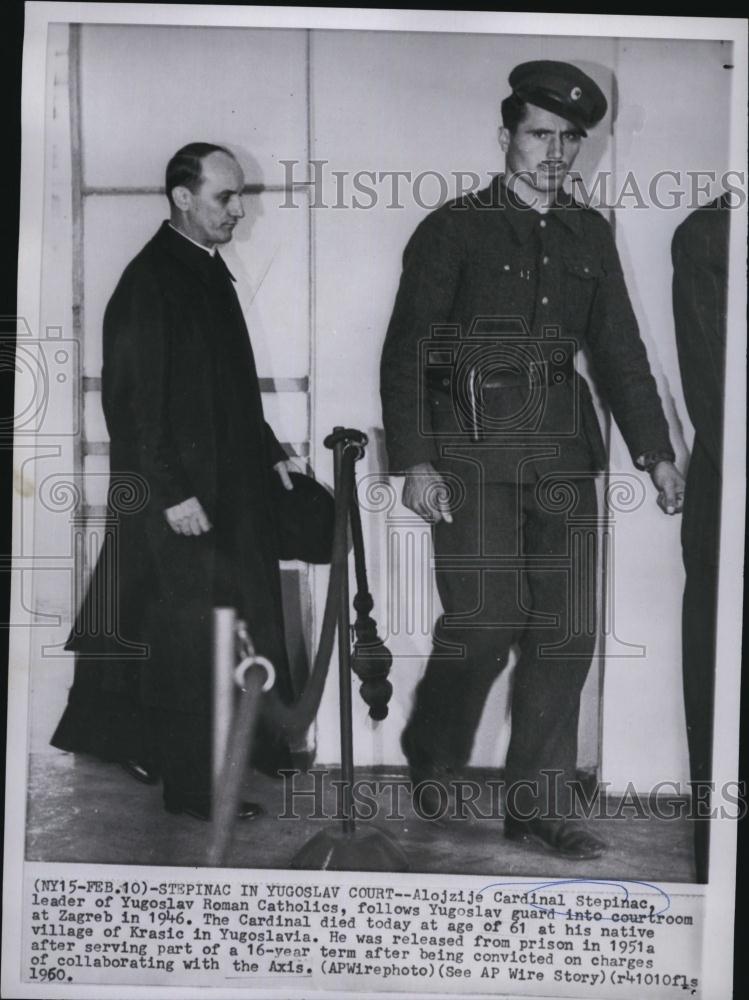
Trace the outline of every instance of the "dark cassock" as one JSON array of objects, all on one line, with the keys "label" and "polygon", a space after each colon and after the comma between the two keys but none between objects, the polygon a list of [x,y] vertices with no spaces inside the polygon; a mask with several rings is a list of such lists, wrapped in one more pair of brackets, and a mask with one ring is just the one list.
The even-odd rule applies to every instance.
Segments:
[{"label": "dark cassock", "polygon": [[[686,573],[682,620],[683,642],[683,679],[691,780],[704,783],[711,780],[712,725],[713,707],[722,472],[723,400],[725,352],[729,219],[730,207],[726,195],[692,213],[677,229],[672,240],[674,321],[680,369],[687,408],[695,433],[687,476],[682,531],[683,554]],[[696,822],[694,830],[698,882],[707,882],[708,822]]]},{"label": "dark cassock", "polygon": [[[213,606],[232,606],[246,622],[257,651],[275,664],[278,694],[286,701],[293,695],[285,646],[273,494],[279,489],[274,464],[288,457],[264,419],[256,369],[248,333],[230,273],[222,258],[193,243],[166,223],[126,268],[105,312],[102,402],[110,439],[110,477],[107,530],[103,547],[67,645],[77,653],[74,683],[52,744],[66,751],[90,753],[107,760],[138,760],[163,773],[165,798],[209,795],[211,762],[211,643]],[[174,533],[163,511],[193,496],[198,498],[213,528],[195,537]],[[284,741],[261,722],[252,751],[252,764],[271,774],[291,761]]]}]

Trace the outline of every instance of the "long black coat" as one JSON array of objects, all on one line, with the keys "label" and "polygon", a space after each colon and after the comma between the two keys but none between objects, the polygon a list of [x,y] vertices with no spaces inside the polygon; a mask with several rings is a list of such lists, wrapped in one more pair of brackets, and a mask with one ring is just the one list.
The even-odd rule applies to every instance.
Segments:
[{"label": "long black coat", "polygon": [[[684,700],[692,781],[709,781],[712,776],[713,717],[719,547],[722,482],[722,455],[729,221],[730,204],[725,196],[694,211],[676,230],[671,246],[674,267],[673,300],[676,340],[685,399],[695,434],[686,483],[682,536],[686,578],[683,602],[682,631]],[[709,826],[705,821],[694,823],[694,836],[697,882],[708,881]]]},{"label": "long black coat", "polygon": [[672,243],[672,256],[674,268],[673,299],[675,329],[682,382],[687,409],[695,430],[695,435],[687,477],[682,535],[686,561],[716,565],[718,556],[723,422],[723,397],[728,257],[729,207],[725,197],[694,212],[676,229]]},{"label": "long black coat", "polygon": [[[115,692],[132,685],[132,670],[139,663],[140,696],[149,705],[207,716],[211,695],[211,615],[215,604],[232,605],[246,619],[257,650],[270,658],[277,668],[279,693],[289,696],[289,676],[284,644],[279,571],[273,510],[274,464],[287,456],[264,419],[252,350],[231,277],[221,258],[213,258],[165,224],[126,268],[105,312],[102,399],[110,440],[110,543],[101,556],[68,645],[80,654],[71,703],[75,701],[76,687],[96,685]],[[177,535],[168,525],[163,510],[195,495],[199,499],[214,529],[200,536]],[[115,599],[117,634],[106,633],[103,602]],[[122,660],[123,644],[144,643],[147,653],[139,659]]]}]

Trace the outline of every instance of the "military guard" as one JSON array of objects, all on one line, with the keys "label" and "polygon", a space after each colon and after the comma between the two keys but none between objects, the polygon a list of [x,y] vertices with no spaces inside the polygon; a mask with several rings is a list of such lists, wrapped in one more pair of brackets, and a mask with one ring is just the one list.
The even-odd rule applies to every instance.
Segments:
[{"label": "military guard", "polygon": [[506,764],[505,836],[571,858],[590,859],[603,853],[605,843],[577,815],[575,794],[579,705],[596,640],[594,555],[570,544],[570,519],[596,526],[595,478],[607,460],[588,385],[573,367],[576,351],[586,349],[592,361],[597,384],[624,437],[635,466],[650,472],[662,510],[673,515],[681,509],[683,489],[661,404],[628,295],[611,229],[600,213],[577,204],[562,187],[589,130],[603,119],[608,104],[598,85],[575,65],[537,60],[516,67],[508,79],[513,92],[502,102],[499,136],[507,167],[487,188],[444,205],[421,221],[405,249],[402,275],[382,355],[381,394],[390,472],[404,475],[403,503],[432,524],[436,581],[444,612],[435,625],[433,649],[401,742],[410,765],[416,811],[435,816],[452,774],[468,761],[485,700],[513,645],[520,649],[512,693],[512,729]]}]

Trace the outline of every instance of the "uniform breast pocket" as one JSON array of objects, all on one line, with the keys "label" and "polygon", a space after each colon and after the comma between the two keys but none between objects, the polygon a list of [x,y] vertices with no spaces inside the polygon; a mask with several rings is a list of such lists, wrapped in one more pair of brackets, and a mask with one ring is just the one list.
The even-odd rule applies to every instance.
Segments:
[{"label": "uniform breast pocket", "polygon": [[565,286],[562,297],[565,307],[565,320],[568,329],[584,329],[587,325],[589,315],[602,273],[600,262],[590,255],[571,251],[563,256],[563,278]]},{"label": "uniform breast pocket", "polygon": [[528,318],[532,303],[532,262],[508,253],[484,252],[467,260],[466,271],[470,286],[471,307],[476,315],[491,315],[496,317],[521,316]]}]

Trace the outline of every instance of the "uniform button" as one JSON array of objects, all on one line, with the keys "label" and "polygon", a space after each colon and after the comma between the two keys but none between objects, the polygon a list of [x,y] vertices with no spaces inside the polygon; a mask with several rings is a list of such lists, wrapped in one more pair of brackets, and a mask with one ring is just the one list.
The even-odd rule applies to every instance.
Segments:
[{"label": "uniform button", "polygon": [[546,221],[542,219],[539,224],[541,228],[545,228],[546,226]]},{"label": "uniform button", "polygon": [[549,260],[549,256],[545,256],[542,258],[542,262],[544,265],[548,264]]},{"label": "uniform button", "polygon": [[543,296],[541,300],[542,305],[547,305],[549,301],[549,300],[547,296]]},{"label": "uniform button", "polygon": [[509,264],[505,264],[504,266],[504,270],[507,271],[511,270],[510,269],[510,265]]}]

